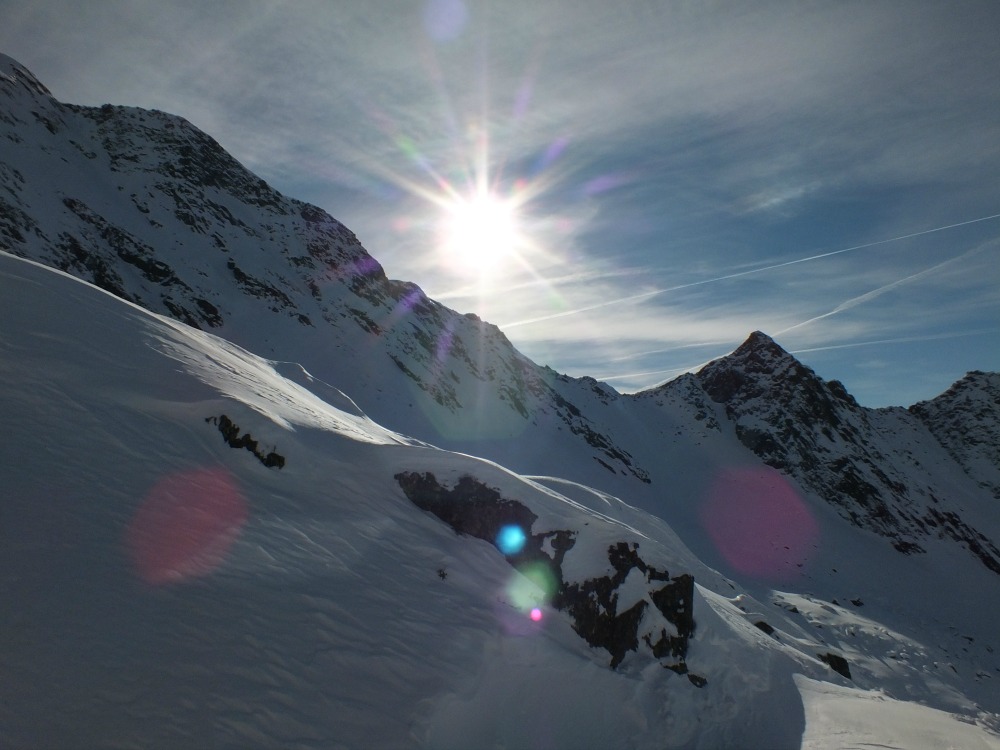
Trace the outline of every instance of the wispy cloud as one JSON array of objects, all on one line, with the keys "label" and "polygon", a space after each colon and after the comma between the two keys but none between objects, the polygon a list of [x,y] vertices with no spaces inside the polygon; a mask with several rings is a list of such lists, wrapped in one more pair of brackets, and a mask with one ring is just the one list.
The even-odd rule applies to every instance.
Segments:
[{"label": "wispy cloud", "polygon": [[[642,292],[614,299],[595,302],[589,305],[544,316],[503,323],[503,327],[507,329],[544,322],[627,303],[634,303],[667,293],[740,278],[835,256],[854,251],[900,241],[959,227],[1000,218],[1000,213],[973,219],[844,248],[753,268],[715,276],[710,278]],[[845,302],[835,310],[783,330],[785,332],[850,308],[901,284],[932,272],[956,260],[952,259],[936,266]]]}]

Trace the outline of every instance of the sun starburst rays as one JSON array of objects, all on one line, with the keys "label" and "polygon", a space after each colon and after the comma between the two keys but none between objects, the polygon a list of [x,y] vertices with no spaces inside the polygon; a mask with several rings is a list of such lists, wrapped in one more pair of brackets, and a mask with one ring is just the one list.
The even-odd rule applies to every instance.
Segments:
[{"label": "sun starburst rays", "polygon": [[[551,175],[508,179],[490,151],[490,140],[486,126],[473,127],[447,147],[437,149],[436,159],[423,154],[408,139],[397,139],[397,147],[407,159],[407,169],[381,169],[383,175],[422,204],[423,212],[411,211],[405,226],[423,228],[428,242],[428,254],[443,278],[460,283],[471,283],[482,289],[510,283],[513,277],[526,275],[537,282],[546,280],[541,268],[559,264],[555,251],[548,247],[544,235],[551,234],[551,222],[540,222],[531,215],[531,203],[551,187]],[[415,166],[420,174],[407,174]]]}]

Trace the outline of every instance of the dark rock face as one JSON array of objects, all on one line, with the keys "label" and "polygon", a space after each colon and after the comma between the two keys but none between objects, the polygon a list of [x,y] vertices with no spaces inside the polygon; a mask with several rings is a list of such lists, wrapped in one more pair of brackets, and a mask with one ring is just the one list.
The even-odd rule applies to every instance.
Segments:
[{"label": "dark rock face", "polygon": [[[441,485],[432,473],[400,473],[395,477],[412,503],[438,517],[457,532],[494,543],[503,527],[516,524],[527,536],[537,517],[531,510],[516,500],[503,499],[497,490],[486,486],[469,476],[461,477],[455,487],[450,489]],[[529,536],[524,548],[530,554],[542,554],[541,549],[545,536],[535,537]]]},{"label": "dark rock face", "polygon": [[840,386],[827,384],[763,333],[756,332],[731,355],[706,365],[696,376],[707,394],[718,403],[724,403],[739,440],[770,466],[793,476],[834,504],[855,524],[897,539],[900,531],[885,502],[886,497],[900,496],[904,488],[884,474],[881,468],[884,457],[871,451],[865,440],[871,429],[866,413]]},{"label": "dark rock face", "polygon": [[768,623],[762,620],[754,622],[754,625],[763,632],[768,635],[774,635],[775,629]]},{"label": "dark rock face", "polygon": [[672,579],[667,572],[648,565],[638,555],[637,546],[620,542],[608,548],[608,560],[615,571],[613,575],[570,584],[562,582],[553,603],[557,608],[568,612],[574,619],[574,628],[590,645],[602,647],[612,654],[612,669],[622,662],[627,652],[637,650],[639,624],[649,603],[642,599],[624,612],[618,613],[618,589],[634,569],[640,571],[647,584],[667,583],[656,590],[650,589],[649,598],[660,612],[677,630],[676,635],[669,635],[664,627],[657,634],[644,634],[643,640],[656,658],[676,660],[667,666],[681,673],[687,673],[685,662],[688,641],[694,631],[693,608],[693,577],[685,574]]},{"label": "dark rock face", "polygon": [[248,433],[241,433],[239,426],[232,421],[229,417],[223,414],[218,417],[212,417],[206,418],[206,422],[216,425],[228,445],[233,448],[244,449],[252,453],[265,467],[281,469],[286,463],[285,457],[274,451],[265,452],[259,448],[259,442]]},{"label": "dark rock face", "polygon": [[924,553],[923,540],[934,536],[958,542],[992,571],[1000,574],[1000,550],[994,542],[953,511],[940,509],[939,491],[921,479],[920,462],[898,446],[897,432],[903,431],[918,438],[928,429],[979,486],[1000,496],[1000,374],[972,373],[939,398],[910,408],[871,410],[859,406],[838,381],[824,381],[761,332],[755,332],[733,354],[710,363],[694,376],[707,396],[723,406],[739,441],[762,460],[833,505],[841,515],[855,525],[886,537],[896,550],[904,554]]},{"label": "dark rock face", "polygon": [[[696,376],[707,394],[716,402],[726,404],[727,413],[736,423],[737,436],[749,448],[778,470],[795,467],[814,468],[810,460],[815,442],[809,433],[816,431],[831,441],[837,431],[854,434],[853,418],[863,410],[839,383],[825,384],[811,369],[801,364],[762,332],[755,332],[731,355],[706,366]],[[752,412],[764,417],[770,429],[764,430],[745,424],[741,418]]]},{"label": "dark rock face", "polygon": [[931,506],[922,520],[925,525],[937,530],[940,538],[949,538],[962,544],[973,554],[989,569],[1000,575],[1000,549],[985,535],[971,527],[954,512],[947,510],[942,511]]},{"label": "dark rock face", "polygon": [[[694,578],[687,574],[671,577],[668,572],[649,565],[639,556],[637,543],[617,542],[606,550],[612,574],[582,581],[566,581],[563,571],[564,556],[576,545],[577,531],[559,530],[540,533],[532,532],[537,516],[521,502],[503,497],[498,491],[469,476],[462,476],[453,488],[444,487],[432,473],[403,472],[395,477],[411,502],[442,520],[458,533],[475,537],[495,545],[504,527],[515,526],[524,531],[524,545],[515,551],[501,551],[509,563],[519,570],[530,564],[543,564],[556,582],[550,605],[569,615],[576,632],[592,646],[605,649],[611,656],[610,667],[616,668],[630,651],[637,651],[641,642],[646,644],[653,657],[664,661],[663,666],[682,674],[688,674],[686,659],[689,641],[695,630],[693,615]],[[620,586],[637,570],[648,586],[648,599],[641,599],[624,611],[618,612]],[[656,632],[641,633],[641,624],[650,602],[674,629],[672,634],[663,626]],[[691,683],[701,687],[708,681],[694,674]]]},{"label": "dark rock face", "polygon": [[842,656],[831,653],[819,654],[818,658],[829,666],[835,671],[848,679],[852,679],[851,674],[847,660]]}]

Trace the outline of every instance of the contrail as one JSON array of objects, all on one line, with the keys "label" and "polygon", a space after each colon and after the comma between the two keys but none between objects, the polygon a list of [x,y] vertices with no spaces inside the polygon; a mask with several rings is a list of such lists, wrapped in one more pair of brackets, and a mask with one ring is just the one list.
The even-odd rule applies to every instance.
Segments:
[{"label": "contrail", "polygon": [[988,328],[965,331],[917,336],[902,337],[824,346],[791,350],[790,354],[796,354],[852,348],[865,346],[915,342],[958,338],[997,333],[1000,333],[1000,328]]},{"label": "contrail", "polygon": [[780,335],[852,308],[876,298],[893,289],[931,274],[970,255],[980,252],[983,246],[979,246],[959,255],[918,272],[884,285],[861,295],[846,300],[830,311],[793,325],[779,331],[773,335]]},{"label": "contrail", "polygon": [[916,237],[1000,218],[1000,213],[876,241],[818,254],[757,268],[679,285],[649,291],[543,316],[513,322],[499,325],[502,330],[547,321],[620,304],[642,300],[664,293],[760,273],[797,264],[808,262]]}]

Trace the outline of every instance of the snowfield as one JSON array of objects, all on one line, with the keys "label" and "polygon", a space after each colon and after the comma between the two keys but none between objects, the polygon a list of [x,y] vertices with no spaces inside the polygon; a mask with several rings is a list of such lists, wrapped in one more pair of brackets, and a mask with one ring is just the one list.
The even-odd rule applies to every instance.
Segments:
[{"label": "snowfield", "polygon": [[[996,604],[975,574],[953,580],[952,599],[965,605],[961,630],[947,638],[946,615],[928,606],[924,622],[911,620],[905,600],[862,606],[737,582],[704,565],[665,521],[572,480],[572,466],[552,466],[552,476],[524,478],[494,463],[436,448],[374,424],[340,391],[290,364],[264,360],[223,340],[155,315],[51,269],[4,254],[0,256],[0,410],[8,439],[0,472],[3,499],[0,658],[0,738],[4,747],[130,747],[439,748],[1000,747],[996,701],[985,703],[997,675],[990,636]],[[561,572],[568,583],[611,574],[607,548],[622,542],[659,570],[694,576],[693,632],[686,656],[687,675],[669,668],[642,643],[612,670],[607,649],[588,645],[548,593],[489,542],[456,531],[409,501],[394,476],[401,472],[430,472],[447,488],[466,475],[531,509],[533,533],[573,532]],[[618,611],[646,602],[639,634],[672,628],[650,603],[655,587],[634,567],[618,589]],[[934,570],[899,577],[902,593],[921,579],[933,592]],[[821,655],[843,655],[852,677],[843,677]],[[536,621],[522,602],[525,590],[542,616]],[[261,460],[272,452],[285,460],[280,469]],[[864,592],[863,578],[839,587]],[[847,565],[871,570],[874,557]]]}]

